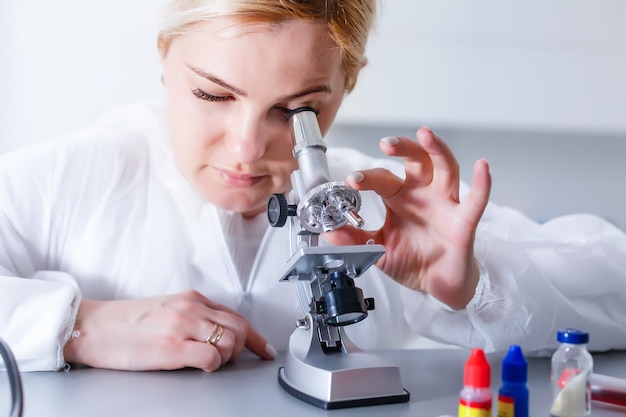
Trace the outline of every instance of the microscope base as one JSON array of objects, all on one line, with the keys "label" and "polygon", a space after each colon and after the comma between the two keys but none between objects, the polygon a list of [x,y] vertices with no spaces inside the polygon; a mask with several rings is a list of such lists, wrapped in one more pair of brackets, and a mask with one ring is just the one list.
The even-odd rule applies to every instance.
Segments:
[{"label": "microscope base", "polygon": [[278,375],[278,379],[281,386],[286,391],[297,398],[324,409],[333,409],[386,404],[408,402],[410,394],[402,388],[401,383],[399,368],[393,364],[376,356],[361,352],[346,354],[329,355],[318,361],[313,359],[312,363],[307,363],[288,356],[286,367],[280,367]]}]

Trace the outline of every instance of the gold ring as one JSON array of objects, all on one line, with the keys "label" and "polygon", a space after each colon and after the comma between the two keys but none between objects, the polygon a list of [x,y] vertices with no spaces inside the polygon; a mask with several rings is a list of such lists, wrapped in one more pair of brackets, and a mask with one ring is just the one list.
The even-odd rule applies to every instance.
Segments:
[{"label": "gold ring", "polygon": [[212,344],[210,345],[216,346],[222,336],[224,331],[223,327],[217,324],[214,324],[214,326],[210,336],[205,340],[205,343]]}]

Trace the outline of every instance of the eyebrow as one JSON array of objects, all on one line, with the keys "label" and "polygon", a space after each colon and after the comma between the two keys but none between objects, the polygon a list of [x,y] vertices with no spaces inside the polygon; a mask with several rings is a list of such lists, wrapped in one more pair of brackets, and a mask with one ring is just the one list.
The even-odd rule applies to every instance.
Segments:
[{"label": "eyebrow", "polygon": [[[247,93],[240,89],[211,74],[187,64],[186,65],[188,68],[198,75],[214,83],[243,97],[247,97]],[[299,98],[311,94],[321,92],[331,94],[332,90],[330,86],[326,84],[322,84],[310,87],[306,89],[296,93],[283,97],[278,101],[287,101]]]}]

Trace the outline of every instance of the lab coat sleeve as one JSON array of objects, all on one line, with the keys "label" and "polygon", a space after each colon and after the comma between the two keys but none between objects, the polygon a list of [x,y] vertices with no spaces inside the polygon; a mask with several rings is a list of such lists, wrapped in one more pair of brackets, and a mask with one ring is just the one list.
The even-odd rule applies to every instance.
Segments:
[{"label": "lab coat sleeve", "polygon": [[64,366],[63,347],[70,337],[80,299],[80,294],[72,283],[73,279],[65,274],[53,271],[45,271],[35,274],[30,280],[6,275],[0,276],[0,322],[2,338],[7,342],[13,351],[21,371],[58,370]]},{"label": "lab coat sleeve", "polygon": [[46,158],[39,158],[36,154],[43,155],[51,150],[45,146],[42,150],[21,152],[0,158],[0,248],[0,335],[11,348],[22,371],[57,370],[64,366],[63,347],[71,334],[80,299],[80,292],[75,280],[68,274],[46,268],[48,254],[45,249],[50,246],[47,222],[50,192],[49,176],[38,175],[47,169]]},{"label": "lab coat sleeve", "polygon": [[[116,276],[110,276],[110,281],[98,274],[98,261],[107,258],[105,237],[96,234],[102,229],[93,226],[103,217],[110,218],[113,226],[107,228],[117,239],[121,235],[115,227],[124,225],[133,209],[125,205],[129,200],[141,207],[143,200],[137,189],[147,192],[141,181],[149,167],[149,153],[148,138],[158,135],[163,129],[164,110],[159,103],[146,103],[119,108],[106,115],[95,126],[0,156],[0,337],[4,338],[12,349],[22,371],[59,369],[64,366],[63,347],[72,335],[74,323],[82,297],[107,299],[114,296]],[[116,212],[106,212],[111,207],[119,208]]]},{"label": "lab coat sleeve", "polygon": [[626,241],[626,234],[599,217],[583,214],[560,217],[543,224],[536,223],[515,210],[490,204],[478,228],[475,243],[475,256],[481,268],[481,278],[474,297],[464,310],[453,311],[429,296],[428,302],[411,307],[413,295],[405,291],[404,296],[414,330],[432,339],[467,347],[481,347],[489,351],[504,351],[511,344],[518,344],[531,353],[556,347],[556,331],[562,328],[578,328],[590,332],[590,350],[626,349]]}]

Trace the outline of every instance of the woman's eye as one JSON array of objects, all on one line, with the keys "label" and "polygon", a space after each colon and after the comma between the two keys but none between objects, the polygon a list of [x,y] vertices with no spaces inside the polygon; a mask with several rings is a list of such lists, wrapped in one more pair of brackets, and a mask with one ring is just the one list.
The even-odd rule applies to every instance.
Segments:
[{"label": "woman's eye", "polygon": [[221,102],[228,101],[232,98],[229,96],[221,96],[210,94],[198,88],[195,89],[191,92],[197,97],[203,100],[209,101],[212,102]]},{"label": "woman's eye", "polygon": [[290,109],[286,107],[276,107],[276,111],[285,115],[285,116],[291,112],[291,109]]}]

